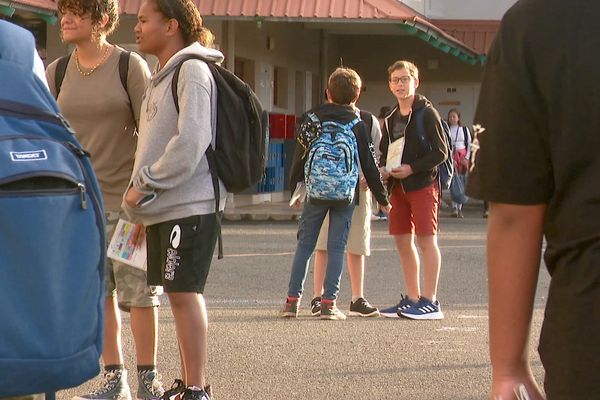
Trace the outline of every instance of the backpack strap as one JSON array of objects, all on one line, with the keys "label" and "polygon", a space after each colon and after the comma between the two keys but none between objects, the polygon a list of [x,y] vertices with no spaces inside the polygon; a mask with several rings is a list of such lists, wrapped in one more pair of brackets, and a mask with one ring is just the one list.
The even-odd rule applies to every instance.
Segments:
[{"label": "backpack strap", "polygon": [[[215,215],[217,223],[218,251],[218,259],[222,259],[223,255],[222,232],[221,228],[222,220],[222,216],[219,210],[220,208],[220,187],[217,173],[214,149],[210,143],[205,153],[211,176],[212,184],[215,197]],[[191,59],[198,59],[206,62],[210,70],[211,64],[199,56],[191,55],[182,59],[175,68],[171,84],[171,90],[174,103],[177,113],[181,112],[180,111],[178,99],[178,82],[181,68],[184,62]]]},{"label": "backpack strap", "polygon": [[119,60],[119,75],[121,83],[127,95],[129,102],[131,114],[134,119],[134,123],[136,123],[136,130],[137,128],[137,123],[135,120],[135,114],[133,110],[133,104],[131,100],[131,97],[128,90],[128,81],[129,63],[131,55],[130,51],[125,50],[120,53]]},{"label": "backpack strap", "polygon": [[[119,74],[121,83],[126,92],[131,104],[131,99],[129,98],[128,85],[129,60],[131,55],[131,51],[124,51],[120,53],[119,64]],[[58,98],[60,91],[66,72],[67,67],[72,53],[69,53],[68,55],[61,57],[58,61],[55,72],[55,84],[56,98]]]},{"label": "backpack strap", "polygon": [[57,65],[55,71],[55,85],[56,99],[58,99],[60,92],[61,87],[65,76],[67,67],[71,56],[71,52],[67,55],[62,57],[58,60]]},{"label": "backpack strap", "polygon": [[122,51],[119,58],[119,74],[122,86],[128,94],[128,80],[129,64],[129,60],[131,55],[131,51]]}]

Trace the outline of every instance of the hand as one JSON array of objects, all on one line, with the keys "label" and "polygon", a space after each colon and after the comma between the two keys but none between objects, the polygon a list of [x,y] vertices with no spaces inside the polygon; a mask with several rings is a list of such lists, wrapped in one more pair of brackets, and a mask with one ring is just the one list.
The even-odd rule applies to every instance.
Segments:
[{"label": "hand", "polygon": [[386,216],[390,212],[392,208],[391,204],[389,204],[385,206],[381,205],[379,205],[379,210],[380,210],[386,214]]},{"label": "hand", "polygon": [[[490,396],[490,400],[520,400],[524,399],[533,400],[543,400],[545,399],[537,385],[531,376],[506,376],[508,377],[494,378],[492,384],[492,388]],[[523,394],[526,393],[527,397]]]},{"label": "hand", "polygon": [[125,203],[131,208],[136,208],[138,207],[138,203],[141,199],[145,197],[145,194],[142,193],[135,188],[136,187],[131,186],[126,193],[125,198]]},{"label": "hand", "polygon": [[390,176],[390,173],[384,168],[386,167],[380,167],[379,170],[383,182],[385,186]]},{"label": "hand", "polygon": [[139,248],[145,243],[144,240],[146,236],[145,229],[144,225],[136,224],[134,230],[135,228],[135,230],[132,242],[136,248]]},{"label": "hand", "polygon": [[359,181],[359,185],[362,190],[365,191],[369,190],[369,188],[366,179],[363,177],[361,177]]},{"label": "hand", "polygon": [[407,164],[402,164],[398,167],[393,169],[392,170],[390,174],[391,176],[397,179],[404,179],[409,176],[413,174],[413,171],[411,166]]}]

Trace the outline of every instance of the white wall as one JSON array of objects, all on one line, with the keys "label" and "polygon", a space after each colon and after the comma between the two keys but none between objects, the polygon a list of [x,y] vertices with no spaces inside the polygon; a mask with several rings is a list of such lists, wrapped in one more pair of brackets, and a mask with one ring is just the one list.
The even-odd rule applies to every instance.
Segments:
[{"label": "white wall", "polygon": [[459,109],[461,116],[462,124],[468,126],[472,125],[479,95],[480,83],[475,83],[438,82],[434,83],[426,83],[422,85],[418,91],[428,98],[436,108],[443,119],[447,118],[448,111],[453,108]]},{"label": "white wall", "polygon": [[[504,14],[517,0],[420,0],[425,2],[425,14],[428,18],[437,19],[457,19],[461,20],[465,19],[484,20],[500,20]],[[408,4],[416,0],[409,1],[403,1]]]},{"label": "white wall", "polygon": [[407,5],[413,9],[421,14],[425,15],[426,11],[426,7],[425,4],[427,0],[397,0],[399,1],[406,4]]}]

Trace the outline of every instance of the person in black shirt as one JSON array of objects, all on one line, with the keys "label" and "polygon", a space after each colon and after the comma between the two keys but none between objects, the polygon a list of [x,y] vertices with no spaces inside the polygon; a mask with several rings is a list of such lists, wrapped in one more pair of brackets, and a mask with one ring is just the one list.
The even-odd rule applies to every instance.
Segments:
[{"label": "person in black shirt", "polygon": [[547,243],[544,260],[551,277],[539,347],[540,356],[545,370],[544,387],[547,398],[553,400],[597,399],[600,395],[600,156],[600,82],[596,77],[600,60],[600,25],[596,22],[600,11],[600,2],[576,0],[567,3],[557,0],[520,0],[506,13],[488,58],[475,120],[478,126],[472,170],[466,191],[470,196],[490,201],[488,248],[490,351],[492,374],[491,398],[509,400],[527,391],[531,400],[543,398],[531,374],[528,358],[529,330],[532,318],[543,240]]}]

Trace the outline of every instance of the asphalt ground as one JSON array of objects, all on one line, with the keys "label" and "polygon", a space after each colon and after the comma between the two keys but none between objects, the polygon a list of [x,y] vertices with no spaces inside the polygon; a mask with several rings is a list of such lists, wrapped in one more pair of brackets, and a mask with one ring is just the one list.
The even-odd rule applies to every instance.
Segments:
[{"label": "asphalt ground", "polygon": [[[446,319],[439,321],[415,321],[400,319],[350,317],[345,321],[324,321],[310,316],[308,306],[312,293],[312,267],[309,272],[301,315],[297,320],[277,319],[277,311],[284,301],[295,244],[297,221],[228,221],[222,226],[226,258],[213,262],[205,293],[209,316],[209,354],[208,383],[212,385],[217,400],[246,399],[487,399],[491,371],[488,361],[485,254],[486,220],[482,218],[479,205],[465,209],[465,219],[448,218],[448,210],[441,213],[439,241],[442,255],[442,268],[438,295]],[[365,289],[367,300],[381,308],[397,303],[403,290],[399,259],[385,221],[373,221],[372,226],[372,255],[367,259]],[[174,321],[165,298],[159,312],[159,369],[165,385],[169,386],[180,374]],[[532,330],[531,355],[534,374],[541,384],[543,372],[536,350],[549,278],[543,266],[541,270]],[[131,372],[129,381],[134,395],[136,388],[134,346],[129,328],[129,315],[123,314],[123,337],[126,365]],[[96,379],[77,388],[57,393],[58,399],[68,399],[77,394],[87,393],[99,385]],[[338,304],[342,311],[348,311],[351,292],[345,270]]]}]

